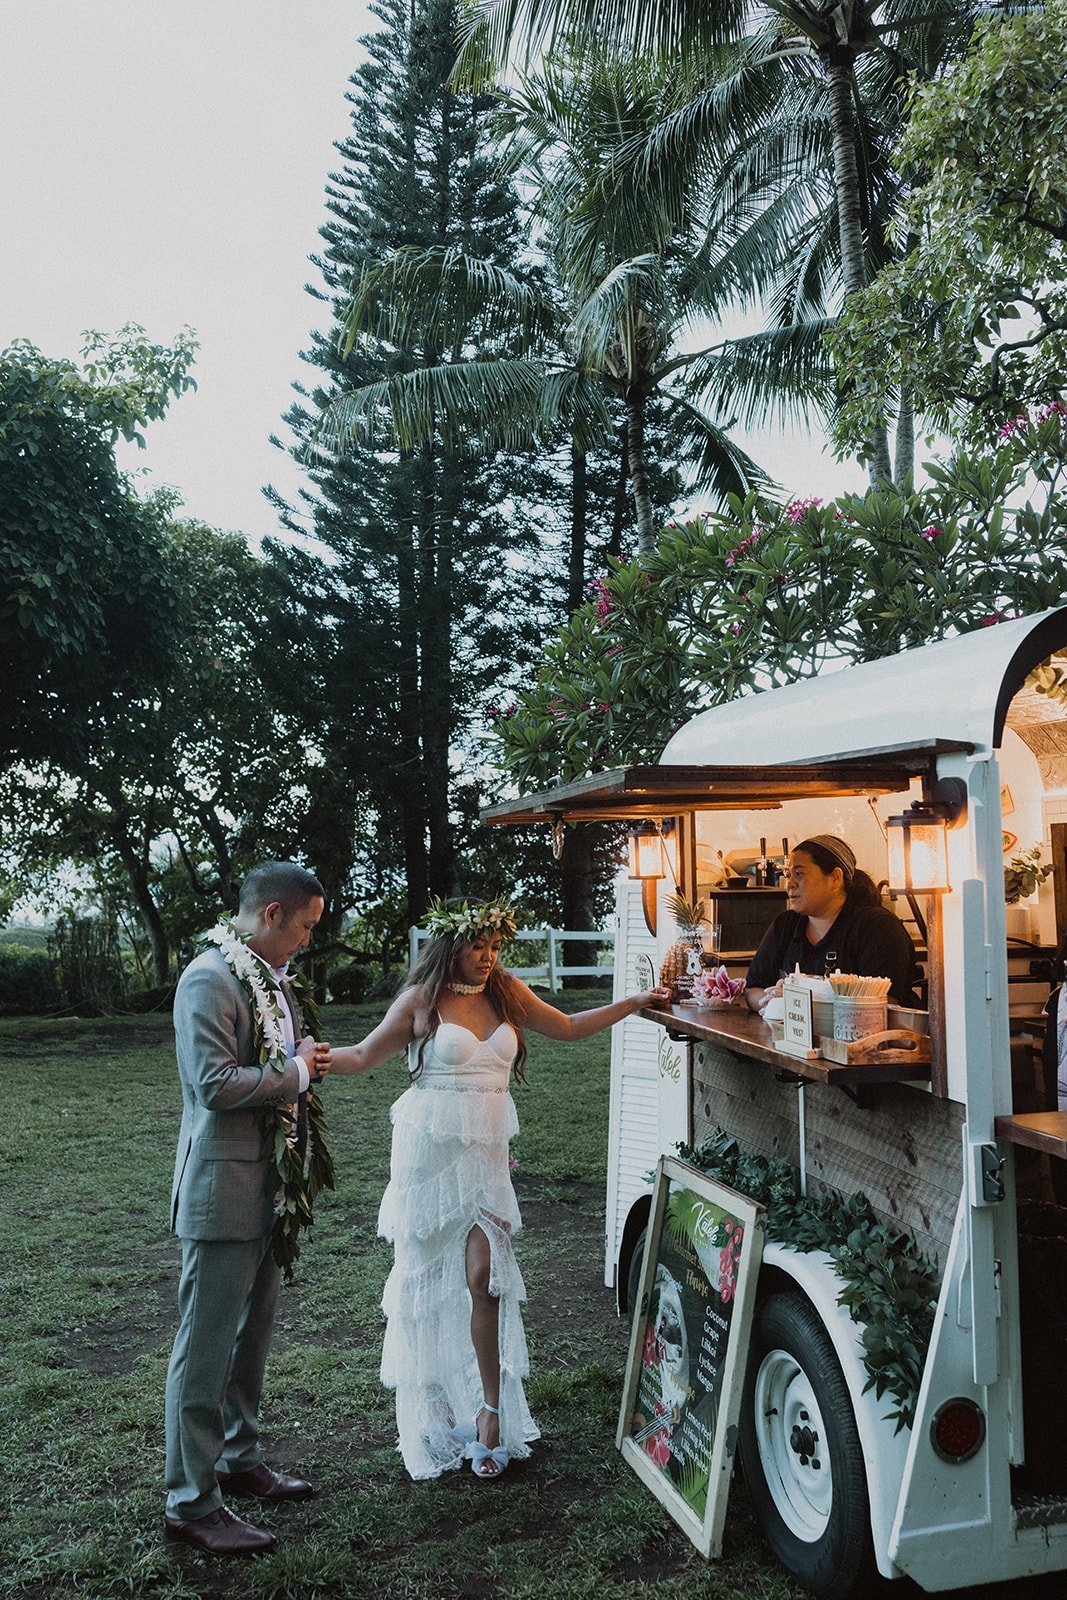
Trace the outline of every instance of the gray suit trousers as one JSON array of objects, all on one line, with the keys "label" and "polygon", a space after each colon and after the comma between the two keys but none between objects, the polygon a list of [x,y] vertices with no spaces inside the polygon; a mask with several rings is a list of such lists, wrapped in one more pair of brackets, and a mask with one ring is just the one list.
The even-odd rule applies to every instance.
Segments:
[{"label": "gray suit trousers", "polygon": [[166,1453],[167,1514],[182,1521],[199,1520],[224,1503],[215,1475],[217,1469],[234,1472],[250,1469],[264,1458],[259,1441],[258,1412],[280,1281],[280,1270],[269,1253],[270,1234],[248,1241],[182,1239],[183,1260],[179,1288],[179,1325],[171,1356],[166,1389]]}]

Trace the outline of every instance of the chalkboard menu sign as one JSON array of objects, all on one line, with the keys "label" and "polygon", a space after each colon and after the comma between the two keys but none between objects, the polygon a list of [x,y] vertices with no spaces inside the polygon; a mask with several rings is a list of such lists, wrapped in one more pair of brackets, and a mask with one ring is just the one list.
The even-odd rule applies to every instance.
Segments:
[{"label": "chalkboard menu sign", "polygon": [[616,1442],[624,1457],[706,1557],[719,1554],[736,1442],[738,1416],[757,1277],[764,1239],[764,1208],[679,1161],[662,1156],[658,1167]]}]

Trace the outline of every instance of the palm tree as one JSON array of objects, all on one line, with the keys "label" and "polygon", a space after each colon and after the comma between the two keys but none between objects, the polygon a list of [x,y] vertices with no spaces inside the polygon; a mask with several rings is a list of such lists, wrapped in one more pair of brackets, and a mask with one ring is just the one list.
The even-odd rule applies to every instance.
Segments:
[{"label": "palm tree", "polygon": [[[900,83],[909,68],[931,69],[931,64],[966,46],[979,7],[970,0],[741,0],[469,0],[458,73],[462,77],[487,78],[500,69],[512,50],[521,58],[555,50],[563,31],[611,44],[625,60],[656,58],[671,62],[696,87],[690,104],[671,113],[653,139],[661,153],[672,148],[675,158],[694,138],[742,143],[752,127],[730,128],[740,97],[724,93],[723,78],[743,83],[754,105],[768,108],[767,79],[777,78],[780,98],[765,130],[764,157],[777,140],[783,164],[778,177],[787,182],[792,164],[825,160],[818,141],[804,142],[795,115],[776,128],[791,88],[793,113],[798,109],[798,74],[819,74],[829,145],[841,290],[845,296],[865,285],[872,274],[871,255],[879,249],[870,197],[869,141],[858,62],[870,56],[868,109],[887,99],[900,106]],[[867,453],[872,484],[892,479],[885,423],[875,429]],[[674,165],[675,174],[688,168],[684,159]],[[757,31],[745,35],[753,20]]]},{"label": "palm tree", "polygon": [[702,194],[691,184],[663,205],[650,187],[647,204],[600,181],[621,151],[646,138],[676,102],[676,90],[663,68],[623,66],[611,54],[584,47],[576,58],[563,49],[552,66],[519,81],[504,101],[511,156],[532,196],[533,218],[544,257],[544,271],[523,279],[453,251],[399,251],[362,275],[346,321],[349,344],[363,334],[396,341],[416,324],[435,349],[449,352],[433,369],[403,373],[343,396],[331,409],[330,425],[338,438],[365,435],[386,415],[401,448],[412,448],[434,428],[501,447],[550,440],[565,428],[578,455],[604,439],[613,398],[625,412],[626,450],[641,549],[651,547],[656,531],[648,485],[645,433],[649,406],[658,403],[679,422],[695,486],[721,496],[767,487],[766,475],[728,437],[728,423],[720,422],[719,392],[740,393],[747,383],[748,408],[777,391],[786,405],[829,394],[829,370],[813,326],[687,349],[695,329],[719,322],[769,257],[776,217],[754,226],[710,229]]}]

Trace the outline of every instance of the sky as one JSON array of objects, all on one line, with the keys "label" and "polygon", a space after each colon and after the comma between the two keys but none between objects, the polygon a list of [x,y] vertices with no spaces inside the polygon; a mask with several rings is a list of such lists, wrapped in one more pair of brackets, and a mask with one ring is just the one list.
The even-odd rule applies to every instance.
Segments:
[{"label": "sky", "polygon": [[[333,143],[347,133],[346,81],[363,58],[358,39],[377,25],[365,4],[342,0],[9,0],[0,9],[0,54],[5,66],[0,122],[0,347],[26,337],[51,357],[78,357],[85,328],[113,332],[127,322],[140,323],[156,343],[166,344],[187,324],[201,342],[194,373],[198,386],[147,429],[145,450],[119,448],[124,468],[148,473],[146,485],[176,487],[189,515],[256,539],[277,531],[277,518],[261,491],[268,481],[293,500],[304,478],[298,466],[269,443],[292,399],[292,383],[312,373],[298,358],[322,312],[303,287],[319,277],[307,258],[318,249],[327,175],[338,166]],[[739,436],[791,493],[823,496],[864,485],[858,469],[834,465],[817,440],[775,429]]]}]

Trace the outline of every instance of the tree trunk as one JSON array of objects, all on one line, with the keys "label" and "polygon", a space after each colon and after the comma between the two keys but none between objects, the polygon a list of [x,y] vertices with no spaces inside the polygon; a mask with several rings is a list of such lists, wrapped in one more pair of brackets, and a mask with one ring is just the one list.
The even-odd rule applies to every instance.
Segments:
[{"label": "tree trunk", "polygon": [[[397,769],[401,784],[393,800],[399,812],[409,916],[416,922],[420,921],[429,899],[426,852],[425,789],[420,747],[421,710],[419,676],[419,612],[416,573],[416,538],[409,500],[397,527],[397,586],[398,652],[397,688],[399,713],[396,734],[399,760]],[[409,497],[415,488],[409,477],[406,487]]]},{"label": "tree trunk", "polygon": [[[847,45],[841,45],[825,51],[821,58],[827,80],[831,122],[834,177],[842,263],[842,278],[845,297],[866,286],[863,217],[857,158],[857,136],[853,111],[854,77],[853,53]],[[871,486],[892,482],[887,429],[880,421],[868,442],[868,469]]]},{"label": "tree trunk", "polygon": [[894,483],[902,494],[910,494],[914,486],[914,462],[915,442],[914,411],[910,389],[902,385],[900,396],[894,447]]},{"label": "tree trunk", "polygon": [[109,830],[128,879],[139,920],[149,940],[152,964],[153,984],[158,987],[165,987],[170,979],[170,956],[169,941],[161,915],[152,898],[147,862],[140,855],[133,841],[118,827]]},{"label": "tree trunk", "polygon": [[628,460],[636,514],[639,554],[651,551],[655,542],[655,531],[648,483],[644,441],[644,419],[643,398],[627,395],[626,403]]},{"label": "tree trunk", "polygon": [[426,788],[429,887],[431,894],[446,897],[457,892],[453,838],[449,799],[450,775],[449,755],[452,729],[452,645],[451,636],[453,572],[452,545],[455,509],[447,458],[429,444],[423,448],[424,477],[419,525],[420,557],[420,657],[421,745]]},{"label": "tree trunk", "polygon": [[585,599],[588,501],[587,463],[585,451],[572,438],[571,445],[572,496],[571,533],[569,555],[567,609],[568,615],[572,615]]},{"label": "tree trunk", "polygon": [[625,420],[619,429],[619,467],[613,506],[612,529],[607,553],[617,559],[622,558],[622,537],[627,505],[627,485],[629,477],[629,466],[627,432],[627,425]]},{"label": "tree trunk", "polygon": [[[595,874],[594,849],[596,828],[584,824],[566,829],[561,863],[562,891],[562,921],[565,930],[580,931],[591,929],[595,915],[594,894]],[[585,941],[563,941],[563,965],[591,965],[593,947]],[[563,988],[588,987],[591,980],[575,977],[563,979]]]}]

